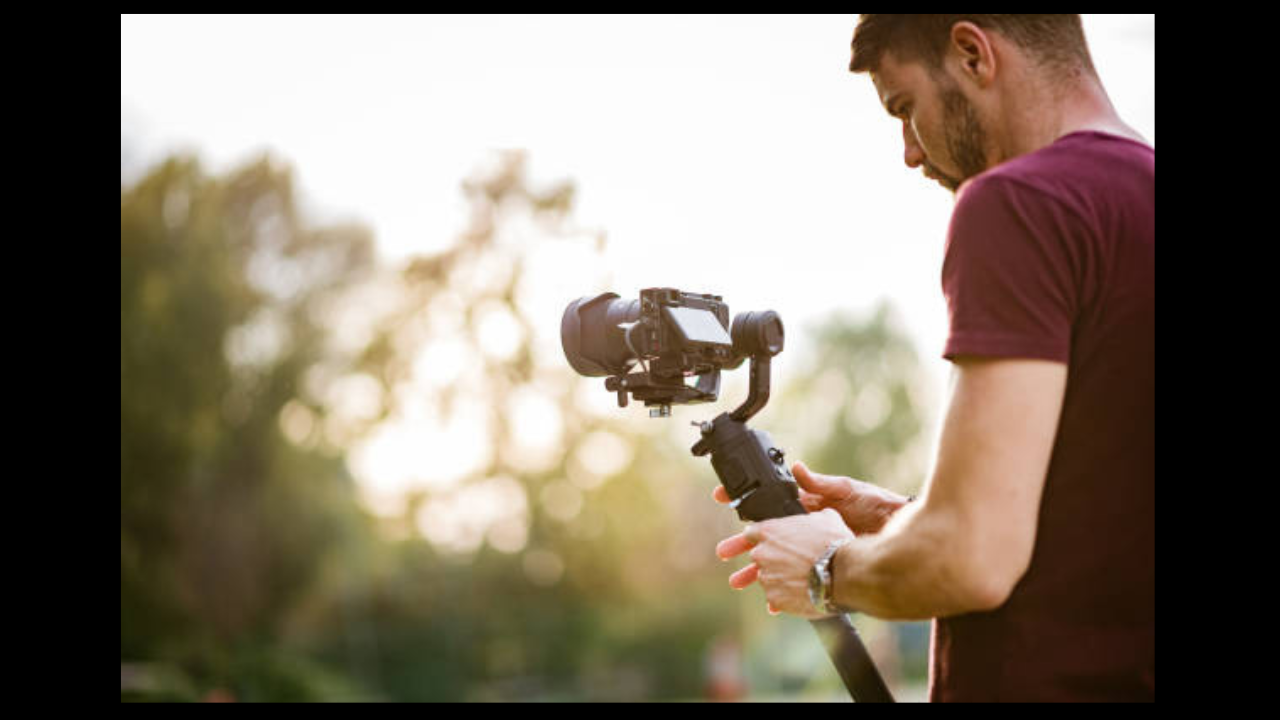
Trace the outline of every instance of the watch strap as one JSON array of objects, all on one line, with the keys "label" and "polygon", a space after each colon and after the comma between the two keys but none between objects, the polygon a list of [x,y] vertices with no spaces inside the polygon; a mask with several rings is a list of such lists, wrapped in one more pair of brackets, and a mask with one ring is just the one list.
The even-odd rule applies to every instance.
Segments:
[{"label": "watch strap", "polygon": [[848,543],[852,538],[845,538],[831,542],[815,564],[821,583],[821,604],[817,609],[829,614],[842,614],[848,611],[833,603],[834,581],[834,559],[839,548]]}]

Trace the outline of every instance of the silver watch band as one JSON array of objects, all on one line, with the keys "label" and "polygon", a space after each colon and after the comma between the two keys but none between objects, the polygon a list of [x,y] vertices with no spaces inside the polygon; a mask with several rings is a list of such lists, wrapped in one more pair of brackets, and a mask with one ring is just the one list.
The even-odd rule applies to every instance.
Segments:
[{"label": "silver watch band", "polygon": [[818,609],[823,612],[830,614],[842,614],[846,611],[833,602],[834,580],[834,557],[839,548],[848,543],[851,538],[844,538],[830,543],[815,565],[821,584],[821,591],[820,595],[821,603]]}]

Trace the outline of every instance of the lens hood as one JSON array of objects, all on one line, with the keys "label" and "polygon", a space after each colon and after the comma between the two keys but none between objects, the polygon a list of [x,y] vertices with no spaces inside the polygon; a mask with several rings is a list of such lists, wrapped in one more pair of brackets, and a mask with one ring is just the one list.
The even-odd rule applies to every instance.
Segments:
[{"label": "lens hood", "polygon": [[[591,357],[589,352],[584,352],[582,325],[583,327],[582,313],[593,311],[597,303],[607,303],[619,298],[618,293],[606,292],[593,296],[585,296],[571,302],[567,307],[562,317],[561,334],[562,345],[566,358],[575,371],[584,376],[595,377],[608,376],[616,372],[599,359]],[[605,332],[606,328],[592,328],[597,332]]]}]

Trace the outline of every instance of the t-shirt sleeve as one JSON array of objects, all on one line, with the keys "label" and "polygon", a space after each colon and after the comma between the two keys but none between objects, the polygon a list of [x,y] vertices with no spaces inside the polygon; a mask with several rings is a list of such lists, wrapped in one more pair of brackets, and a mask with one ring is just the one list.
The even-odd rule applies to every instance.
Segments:
[{"label": "t-shirt sleeve", "polygon": [[996,177],[978,178],[962,189],[949,227],[942,273],[942,286],[949,312],[949,333],[942,357],[950,360],[960,355],[1035,358],[1068,363],[1077,302],[1072,261],[1069,251],[1073,220],[1051,197],[1008,178]]}]

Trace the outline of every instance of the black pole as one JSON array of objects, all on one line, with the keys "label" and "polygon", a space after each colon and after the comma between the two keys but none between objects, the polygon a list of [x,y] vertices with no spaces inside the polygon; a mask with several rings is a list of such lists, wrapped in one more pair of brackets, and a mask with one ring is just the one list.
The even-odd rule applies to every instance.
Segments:
[{"label": "black pole", "polygon": [[845,686],[855,701],[862,703],[893,703],[894,699],[862,643],[858,634],[847,615],[840,614],[811,621]]}]

